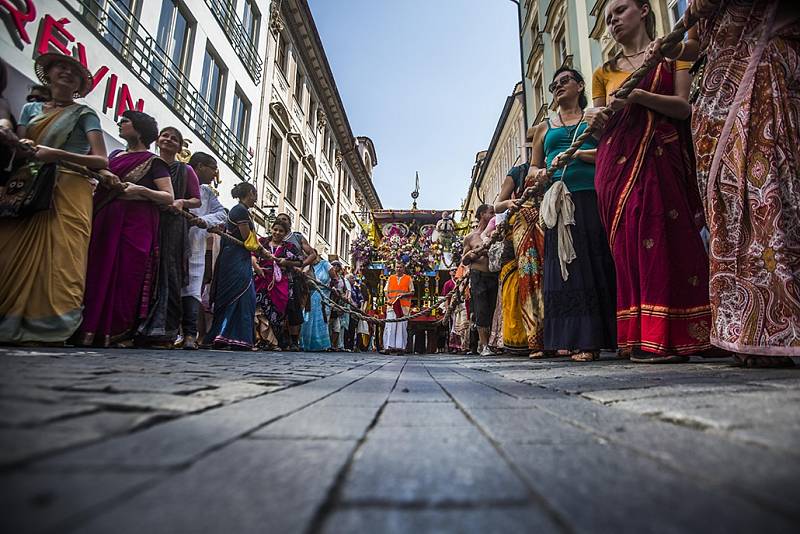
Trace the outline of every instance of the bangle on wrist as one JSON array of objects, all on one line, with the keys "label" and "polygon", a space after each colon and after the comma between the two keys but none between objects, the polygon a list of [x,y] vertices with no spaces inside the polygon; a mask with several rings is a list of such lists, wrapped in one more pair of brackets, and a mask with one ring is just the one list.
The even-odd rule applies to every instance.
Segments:
[{"label": "bangle on wrist", "polygon": [[678,52],[675,56],[664,56],[669,59],[675,61],[679,59],[682,55],[685,49],[685,42],[681,40],[680,44],[680,48]]}]

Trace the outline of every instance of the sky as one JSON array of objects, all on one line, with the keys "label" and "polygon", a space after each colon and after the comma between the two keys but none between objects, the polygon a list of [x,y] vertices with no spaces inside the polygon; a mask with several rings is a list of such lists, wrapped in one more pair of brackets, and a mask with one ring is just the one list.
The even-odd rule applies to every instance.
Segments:
[{"label": "sky", "polygon": [[308,0],[354,134],[370,136],[375,145],[378,163],[374,170],[374,183],[385,209],[410,209],[415,172],[420,174],[419,209],[457,209],[467,192],[476,153],[487,148],[507,97],[521,78],[516,4],[508,0]]}]

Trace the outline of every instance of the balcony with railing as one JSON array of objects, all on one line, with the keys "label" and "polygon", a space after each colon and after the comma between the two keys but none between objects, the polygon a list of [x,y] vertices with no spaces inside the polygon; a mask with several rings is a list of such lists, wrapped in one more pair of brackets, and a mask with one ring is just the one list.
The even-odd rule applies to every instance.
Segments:
[{"label": "balcony with railing", "polygon": [[[225,123],[216,110],[190,82],[180,67],[176,65],[130,11],[116,3],[107,3],[101,0],[77,0],[70,2],[63,1],[115,54],[121,62],[169,108],[242,179],[249,179],[252,162],[248,149]],[[78,10],[74,9],[74,4],[79,6]]]},{"label": "balcony with railing", "polygon": [[229,0],[204,0],[207,5],[224,32],[229,41],[256,85],[260,84],[263,65],[262,59],[257,52],[257,43],[252,43],[252,36],[248,34],[242,21],[236,13],[232,4]]}]

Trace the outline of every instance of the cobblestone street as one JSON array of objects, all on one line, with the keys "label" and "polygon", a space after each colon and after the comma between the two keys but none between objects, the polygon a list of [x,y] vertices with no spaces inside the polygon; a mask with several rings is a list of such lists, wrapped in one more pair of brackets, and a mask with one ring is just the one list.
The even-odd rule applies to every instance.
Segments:
[{"label": "cobblestone street", "polygon": [[660,366],[635,365],[607,356],[598,363],[578,364],[562,359],[534,362],[521,358],[434,356],[391,357],[373,354],[336,354],[104,351],[53,349],[1,349],[0,354],[0,461],[2,465],[1,532],[171,533],[586,532],[795,532],[800,516],[796,498],[800,489],[800,373],[789,370],[744,370],[725,360],[698,360],[686,365]]}]

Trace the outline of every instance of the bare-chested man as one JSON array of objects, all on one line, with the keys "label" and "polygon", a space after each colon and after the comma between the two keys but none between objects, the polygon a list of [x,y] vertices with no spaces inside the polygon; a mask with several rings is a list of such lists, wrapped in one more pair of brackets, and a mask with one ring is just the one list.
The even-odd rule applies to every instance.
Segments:
[{"label": "bare-chested man", "polygon": [[473,251],[481,245],[483,241],[481,235],[495,214],[493,206],[486,204],[481,204],[476,211],[477,227],[465,238],[462,262],[470,267],[470,289],[473,320],[478,329],[479,341],[479,352],[483,357],[493,354],[488,346],[491,325],[496,304],[498,285],[498,274],[489,271],[488,255],[477,256]]}]

